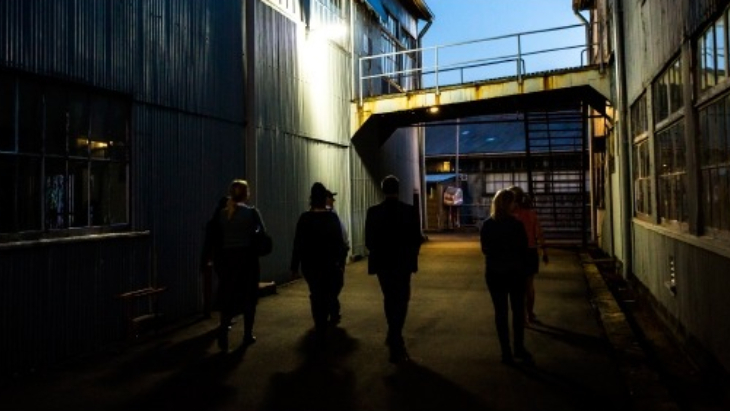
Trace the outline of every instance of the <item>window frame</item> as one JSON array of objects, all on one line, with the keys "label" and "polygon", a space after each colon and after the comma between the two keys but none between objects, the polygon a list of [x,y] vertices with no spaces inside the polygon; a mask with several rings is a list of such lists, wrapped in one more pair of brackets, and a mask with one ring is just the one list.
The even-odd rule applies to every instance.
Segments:
[{"label": "window frame", "polygon": [[[14,147],[0,147],[0,166],[11,171],[0,183],[5,185],[0,189],[13,197],[2,205],[10,216],[6,221],[0,221],[0,244],[18,241],[80,236],[91,234],[127,231],[131,225],[130,194],[130,155],[132,100],[130,96],[32,74],[1,70],[0,82],[11,84],[14,92],[12,121]],[[101,120],[92,126],[91,100],[87,100],[89,111],[86,115],[85,150],[74,151],[69,148],[74,140],[72,106],[75,102],[71,96],[80,94],[92,98],[94,102],[104,101],[103,110],[96,110]],[[21,112],[22,88],[30,83],[39,90],[38,106],[29,121],[39,125],[40,147],[23,147],[24,136],[21,132]],[[52,201],[61,201],[59,219],[60,227],[55,226],[51,220]],[[93,215],[94,204],[100,204],[108,210],[103,214]],[[120,221],[100,221],[93,218],[98,216],[117,217]],[[110,188],[114,173],[122,179],[120,185]],[[23,194],[26,185],[33,186],[34,194],[28,196]],[[25,214],[29,214],[29,224],[17,220]],[[26,162],[35,163],[24,171],[19,170]],[[55,178],[59,185],[54,191],[50,185]],[[112,198],[124,196],[122,206]],[[104,170],[105,178],[99,179],[99,170]],[[77,189],[80,180],[83,187]],[[73,173],[74,167],[81,172]],[[96,127],[92,135],[92,127]]]}]

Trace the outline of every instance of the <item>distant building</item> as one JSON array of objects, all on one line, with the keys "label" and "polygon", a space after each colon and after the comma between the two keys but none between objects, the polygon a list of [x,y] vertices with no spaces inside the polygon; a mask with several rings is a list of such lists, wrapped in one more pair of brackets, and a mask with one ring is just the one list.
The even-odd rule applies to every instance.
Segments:
[{"label": "distant building", "polygon": [[[434,123],[427,126],[425,149],[428,229],[444,229],[459,226],[475,226],[488,217],[491,200],[498,190],[516,185],[533,195],[536,208],[541,217],[548,238],[583,242],[590,233],[590,183],[587,172],[588,143],[585,137],[585,125],[581,112],[575,111],[534,112],[473,117],[450,121],[444,124]],[[449,186],[463,190],[464,204],[457,207],[444,206],[443,193]],[[456,147],[457,135],[459,144],[458,159]]]}]

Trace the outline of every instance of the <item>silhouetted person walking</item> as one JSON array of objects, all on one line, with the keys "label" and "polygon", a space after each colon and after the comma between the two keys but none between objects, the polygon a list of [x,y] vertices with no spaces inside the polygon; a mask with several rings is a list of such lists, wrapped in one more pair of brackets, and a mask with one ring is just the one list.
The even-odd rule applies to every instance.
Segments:
[{"label": "silhouetted person walking", "polygon": [[259,257],[254,247],[254,237],[257,230],[265,230],[262,219],[257,209],[245,203],[249,197],[249,186],[245,180],[234,180],[229,187],[229,196],[223,209],[219,211],[216,218],[218,223],[212,227],[215,231],[212,235],[216,250],[212,254],[214,268],[219,277],[218,296],[221,312],[218,333],[218,346],[225,353],[228,349],[228,336],[229,326],[233,317],[242,313],[244,320],[244,328],[243,345],[253,344],[257,339],[252,335],[258,297],[258,287],[260,275]]},{"label": "silhouetted person walking", "polygon": [[525,261],[528,241],[524,226],[513,215],[516,206],[514,193],[508,190],[500,190],[493,199],[490,216],[482,226],[480,235],[482,252],[486,257],[486,283],[494,305],[496,327],[502,354],[502,363],[513,364],[513,352],[510,346],[509,325],[509,305],[512,309],[512,324],[514,339],[514,356],[530,362],[533,356],[524,348],[524,322],[526,274]]},{"label": "silhouetted person walking", "polygon": [[340,262],[345,249],[340,222],[336,214],[331,212],[326,208],[327,190],[322,184],[317,182],[311,187],[310,201],[311,209],[300,215],[296,228],[290,268],[294,276],[300,268],[309,287],[311,310],[315,326],[317,341],[321,345],[324,341],[328,322],[340,319],[330,317],[332,308],[337,302],[337,297],[341,287],[342,268]]},{"label": "silhouetted person walking", "polygon": [[380,186],[386,198],[383,202],[368,209],[366,219],[366,246],[370,252],[368,262],[368,273],[377,275],[384,298],[384,308],[388,326],[386,342],[390,350],[389,362],[396,363],[409,360],[402,334],[410,297],[410,283],[412,273],[418,272],[418,255],[423,238],[421,234],[419,217],[416,208],[398,200],[399,180],[391,175],[384,178]]}]

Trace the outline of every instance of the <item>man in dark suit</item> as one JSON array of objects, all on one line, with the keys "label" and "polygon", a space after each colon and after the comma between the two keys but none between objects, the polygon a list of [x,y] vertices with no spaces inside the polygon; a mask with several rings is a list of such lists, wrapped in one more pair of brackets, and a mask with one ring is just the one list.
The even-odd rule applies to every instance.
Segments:
[{"label": "man in dark suit", "polygon": [[399,181],[395,176],[389,175],[382,180],[381,187],[386,199],[382,203],[368,208],[366,220],[366,246],[369,250],[368,269],[369,274],[377,274],[384,298],[384,308],[388,326],[388,332],[386,342],[390,349],[390,362],[397,363],[409,360],[402,335],[410,297],[410,288],[411,274],[418,271],[418,255],[423,238],[421,234],[419,217],[415,207],[398,200]]}]

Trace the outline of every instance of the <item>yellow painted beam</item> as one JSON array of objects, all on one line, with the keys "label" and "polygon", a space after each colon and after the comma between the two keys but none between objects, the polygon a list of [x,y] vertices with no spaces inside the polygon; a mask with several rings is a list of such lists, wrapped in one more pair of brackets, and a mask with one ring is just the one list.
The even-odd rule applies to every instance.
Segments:
[{"label": "yellow painted beam", "polygon": [[461,85],[441,87],[438,91],[434,88],[405,93],[384,95],[365,99],[362,106],[354,102],[352,128],[353,134],[368,121],[372,115],[393,113],[410,110],[424,109],[428,107],[467,103],[496,98],[583,86],[590,86],[609,100],[610,92],[610,78],[605,72],[601,73],[597,67],[580,68],[527,76],[523,77],[521,82],[515,77]]}]

